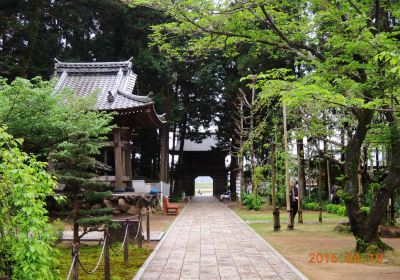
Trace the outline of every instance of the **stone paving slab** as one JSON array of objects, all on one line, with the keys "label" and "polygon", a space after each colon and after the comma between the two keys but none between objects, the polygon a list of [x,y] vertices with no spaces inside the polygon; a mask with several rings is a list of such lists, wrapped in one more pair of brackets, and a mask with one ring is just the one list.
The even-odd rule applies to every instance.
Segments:
[{"label": "stone paving slab", "polygon": [[247,279],[308,279],[292,265],[232,211],[214,197],[195,197],[174,222],[162,240],[136,275],[134,280],[177,279]]}]

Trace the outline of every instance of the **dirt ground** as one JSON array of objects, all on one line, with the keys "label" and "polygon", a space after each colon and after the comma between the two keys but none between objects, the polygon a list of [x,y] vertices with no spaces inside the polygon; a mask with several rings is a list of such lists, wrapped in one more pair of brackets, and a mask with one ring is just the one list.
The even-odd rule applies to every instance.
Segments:
[{"label": "dirt ground", "polygon": [[[150,220],[150,230],[153,231],[161,231],[166,232],[177,216],[175,215],[163,215],[162,211],[158,211],[154,213],[151,213]],[[151,241],[149,242],[144,242],[143,247],[148,248],[154,249],[158,243],[160,241]],[[181,212],[185,206],[185,204],[183,203],[178,203],[179,207],[179,212]],[[144,227],[144,231],[146,230],[145,226],[146,226],[144,222],[143,227]]]},{"label": "dirt ground", "polygon": [[[315,280],[357,279],[364,280],[396,280],[400,279],[400,239],[381,239],[394,248],[394,252],[385,253],[383,257],[383,263],[377,263],[376,260],[372,264],[371,257],[367,255],[361,256],[361,261],[351,263],[346,260],[346,255],[350,253],[354,254],[355,240],[351,234],[339,233],[333,230],[338,221],[341,217],[336,218],[331,215],[327,216],[323,223],[319,224],[313,221],[305,221],[305,224],[295,224],[295,230],[289,232],[286,228],[286,220],[281,221],[281,232],[274,232],[272,224],[267,220],[271,219],[270,210],[258,211],[260,212],[234,209],[245,221],[250,222],[250,226],[264,238],[277,250],[310,279]],[[325,255],[325,253],[338,255],[339,262],[332,263],[329,256],[327,264],[325,260],[320,263],[310,263],[311,253]],[[312,217],[314,211],[305,211],[306,217]],[[316,217],[318,213],[314,212]]]},{"label": "dirt ground", "polygon": [[[396,280],[400,279],[400,265],[384,263],[383,264],[373,263],[369,260],[365,260],[365,263],[310,263],[310,253],[333,253],[342,252],[342,255],[347,252],[351,252],[355,245],[355,241],[352,236],[348,236],[340,238],[334,238],[320,237],[308,235],[293,237],[281,236],[264,236],[266,240],[308,277],[317,280],[323,279],[330,280],[338,279],[387,280]],[[384,241],[391,246],[398,252],[400,251],[400,239],[384,239]],[[400,257],[398,254],[392,257]],[[342,262],[345,258],[341,257]]]},{"label": "dirt ground", "polygon": [[[175,215],[163,215],[162,209],[158,209],[150,214],[150,231],[161,231],[166,232],[177,216]],[[159,242],[160,241],[151,241],[149,242],[144,242],[142,247],[147,248],[154,249]],[[72,224],[68,222],[64,222],[64,230],[72,230]],[[124,219],[130,216],[122,214],[123,215],[114,215],[113,218],[116,219]],[[179,206],[179,213],[183,210],[187,203],[180,202],[182,203],[177,203]],[[92,245],[98,243],[91,241],[86,241],[81,243]],[[146,223],[143,219],[142,227],[143,225],[143,231],[146,232]],[[63,243],[67,244],[71,243],[70,241],[66,241]]]}]

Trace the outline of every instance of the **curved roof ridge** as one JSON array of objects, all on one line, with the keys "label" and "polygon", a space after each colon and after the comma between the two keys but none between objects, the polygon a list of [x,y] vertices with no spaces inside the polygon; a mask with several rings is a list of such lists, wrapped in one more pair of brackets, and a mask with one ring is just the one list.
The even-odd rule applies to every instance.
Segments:
[{"label": "curved roof ridge", "polygon": [[116,62],[64,62],[56,60],[55,67],[55,71],[58,72],[66,71],[69,72],[111,72],[118,71],[121,67],[125,71],[132,70],[132,64],[131,60]]},{"label": "curved roof ridge", "polygon": [[118,89],[118,93],[127,98],[136,101],[146,103],[153,103],[153,101],[150,97],[146,96],[135,95],[127,92],[121,89]]}]

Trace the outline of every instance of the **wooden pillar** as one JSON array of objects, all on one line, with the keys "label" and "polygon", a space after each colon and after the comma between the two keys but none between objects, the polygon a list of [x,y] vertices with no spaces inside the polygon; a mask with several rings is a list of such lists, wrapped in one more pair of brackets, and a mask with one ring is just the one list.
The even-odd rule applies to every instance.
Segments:
[{"label": "wooden pillar", "polygon": [[107,166],[108,162],[108,153],[107,148],[104,148],[103,153],[103,160],[104,164],[106,164]]},{"label": "wooden pillar", "polygon": [[160,149],[160,180],[164,182],[168,182],[168,164],[169,148],[168,129],[167,125],[163,125],[160,129],[160,142],[161,146]]},{"label": "wooden pillar", "polygon": [[126,177],[127,175],[130,179],[130,180],[127,185],[127,189],[128,187],[131,191],[132,189],[132,181],[133,177],[132,164],[132,158],[131,160],[132,154],[132,148],[129,146],[125,151],[125,163]]},{"label": "wooden pillar", "polygon": [[122,179],[123,175],[122,161],[122,157],[121,136],[121,128],[117,128],[113,130],[114,142],[114,148],[115,168],[114,166],[115,172],[115,181],[116,179],[115,187],[118,188],[124,188],[125,186]]}]

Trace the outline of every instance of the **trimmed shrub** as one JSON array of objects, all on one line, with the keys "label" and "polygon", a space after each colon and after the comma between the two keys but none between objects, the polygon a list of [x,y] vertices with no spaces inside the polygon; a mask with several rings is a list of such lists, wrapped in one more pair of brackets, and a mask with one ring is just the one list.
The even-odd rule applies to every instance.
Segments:
[{"label": "trimmed shrub", "polygon": [[337,214],[338,211],[341,206],[340,205],[336,205],[334,203],[331,208],[332,209],[331,213]]},{"label": "trimmed shrub", "polygon": [[264,203],[264,202],[260,196],[252,194],[245,194],[243,197],[242,203],[250,210],[254,210],[257,211],[261,208]]},{"label": "trimmed shrub", "polygon": [[370,207],[361,207],[360,210],[367,213],[368,215],[370,211]]},{"label": "trimmed shrub", "polygon": [[332,206],[335,204],[327,204],[326,206],[326,210],[328,213],[332,213]]},{"label": "trimmed shrub", "polygon": [[338,210],[337,209],[337,214],[340,216],[346,216],[346,210],[345,206],[340,206]]},{"label": "trimmed shrub", "polygon": [[318,210],[319,208],[319,203],[315,202],[308,202],[310,203],[305,203],[304,205],[304,209],[311,210]]}]

